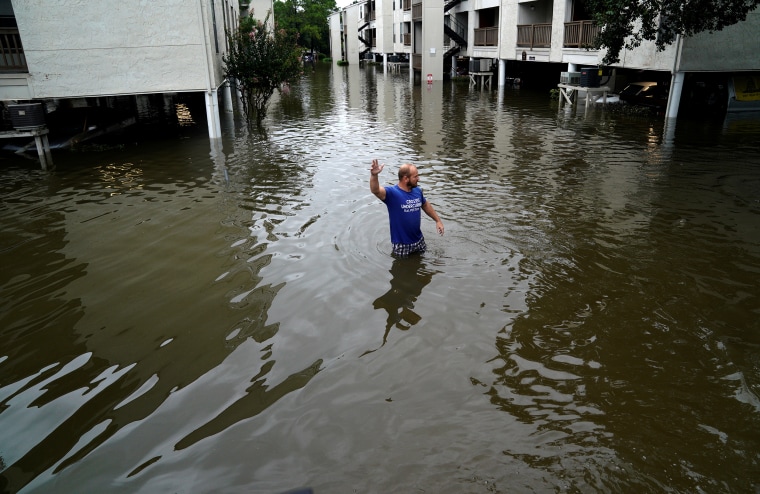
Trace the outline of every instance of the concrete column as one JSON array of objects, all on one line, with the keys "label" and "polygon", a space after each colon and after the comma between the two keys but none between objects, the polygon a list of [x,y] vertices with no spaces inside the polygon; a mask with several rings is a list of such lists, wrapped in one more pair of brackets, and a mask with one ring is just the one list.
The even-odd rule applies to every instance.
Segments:
[{"label": "concrete column", "polygon": [[504,87],[506,84],[506,60],[502,59],[499,59],[498,66],[498,87]]},{"label": "concrete column", "polygon": [[451,56],[451,75],[452,79],[457,76],[457,55],[455,54]]},{"label": "concrete column", "polygon": [[666,112],[666,118],[676,118],[678,114],[683,85],[685,74],[684,72],[675,72],[672,77]]},{"label": "concrete column", "polygon": [[218,101],[217,90],[213,89],[205,92],[207,120],[208,122],[209,137],[213,139],[221,137],[221,128]]},{"label": "concrete column", "polygon": [[578,72],[578,69],[577,64],[573,63],[568,63],[568,72]]},{"label": "concrete column", "polygon": [[442,44],[444,35],[444,21],[443,2],[423,2],[422,45],[421,44],[422,64],[421,76],[425,82],[428,74],[432,74],[433,80],[438,81],[443,80],[443,55],[445,51]]},{"label": "concrete column", "polygon": [[233,112],[233,106],[231,90],[231,84],[228,80],[223,86],[222,90],[223,92],[224,109],[228,112]]}]

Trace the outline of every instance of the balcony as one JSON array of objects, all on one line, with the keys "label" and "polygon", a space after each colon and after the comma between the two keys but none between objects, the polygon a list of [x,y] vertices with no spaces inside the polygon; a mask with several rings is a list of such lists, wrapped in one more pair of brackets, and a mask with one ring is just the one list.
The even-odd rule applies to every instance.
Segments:
[{"label": "balcony", "polygon": [[517,46],[529,48],[551,48],[551,38],[552,24],[547,24],[517,25]]},{"label": "balcony", "polygon": [[474,46],[498,46],[498,26],[493,27],[479,28],[474,29]]},{"label": "balcony", "polygon": [[412,5],[412,19],[416,21],[422,20],[422,3],[420,2]]},{"label": "balcony", "polygon": [[564,25],[564,37],[563,46],[566,48],[589,48],[593,47],[595,39],[600,31],[600,27],[594,24],[594,22],[589,20],[582,20],[584,21],[566,22]]},{"label": "balcony", "polygon": [[403,11],[410,11],[412,7],[411,6],[411,0],[403,0],[402,5]]},{"label": "balcony", "polygon": [[403,41],[403,45],[406,46],[411,46],[411,33],[406,33],[402,35]]},{"label": "balcony", "polygon": [[17,28],[0,28],[0,72],[24,73],[28,71],[26,60],[20,38]]}]

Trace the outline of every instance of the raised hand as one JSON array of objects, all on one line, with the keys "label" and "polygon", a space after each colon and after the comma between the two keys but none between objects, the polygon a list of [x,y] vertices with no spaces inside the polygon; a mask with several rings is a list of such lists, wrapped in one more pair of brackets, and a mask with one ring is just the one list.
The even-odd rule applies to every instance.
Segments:
[{"label": "raised hand", "polygon": [[372,165],[370,169],[372,175],[375,176],[379,175],[382,171],[385,165],[383,164],[379,164],[377,159],[373,159],[372,161]]}]

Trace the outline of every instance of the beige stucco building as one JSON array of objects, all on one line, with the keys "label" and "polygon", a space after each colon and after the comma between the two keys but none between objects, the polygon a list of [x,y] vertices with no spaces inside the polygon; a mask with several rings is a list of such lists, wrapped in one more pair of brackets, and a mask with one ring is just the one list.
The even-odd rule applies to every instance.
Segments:
[{"label": "beige stucco building", "polygon": [[[498,86],[504,86],[522,74],[555,72],[556,82],[560,71],[576,72],[583,67],[600,67],[606,52],[587,49],[598,29],[580,0],[367,0],[356,2],[336,15],[331,28],[342,32],[343,43],[332,43],[332,58],[355,63],[369,58],[386,63],[399,57],[410,60],[410,80],[417,82],[428,80],[439,81],[455,73],[462,59],[481,61],[483,70],[495,70]],[[653,43],[645,42],[638,49],[622,51],[619,62],[605,69],[606,81],[615,91],[643,73],[670,83],[668,116],[676,116],[683,84],[686,78],[710,80],[714,74],[722,74],[727,81],[728,109],[742,107],[736,101],[735,76],[756,78],[760,69],[760,13],[756,9],[745,21],[715,33],[704,33],[688,38],[680,38],[663,51],[657,51]],[[341,49],[358,42],[359,49]],[[343,15],[349,9],[359,15]]]},{"label": "beige stucco building", "polygon": [[[169,93],[204,93],[209,134],[213,138],[221,136],[219,110],[222,91],[228,91],[224,78],[222,58],[227,51],[225,31],[238,28],[240,16],[239,0],[153,0],[149,2],[116,2],[64,0],[0,0],[0,18],[4,40],[0,62],[0,102],[42,101]],[[259,0],[254,6],[242,1],[244,10],[256,8],[264,11],[272,0]]]}]

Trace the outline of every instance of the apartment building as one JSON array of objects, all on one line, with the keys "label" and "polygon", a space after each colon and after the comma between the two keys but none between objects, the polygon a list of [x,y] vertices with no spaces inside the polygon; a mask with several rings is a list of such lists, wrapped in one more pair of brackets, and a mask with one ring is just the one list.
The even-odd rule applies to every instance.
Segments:
[{"label": "apartment building", "polygon": [[[66,105],[90,106],[107,105],[109,100],[181,93],[203,94],[210,138],[221,137],[219,110],[224,91],[230,91],[224,77],[222,57],[228,51],[225,30],[237,29],[242,2],[244,10],[254,7],[248,1],[230,0],[157,0],[146,2],[82,2],[78,0],[0,0],[0,100],[6,104],[16,102],[44,102],[49,110]],[[273,0],[257,0],[256,8],[263,11]]]},{"label": "apartment building", "polygon": [[[600,67],[606,52],[588,49],[599,28],[585,9],[582,0],[367,0],[355,3],[335,15],[334,26],[341,31],[343,42],[332,45],[334,59],[356,63],[367,58],[386,63],[399,57],[410,60],[410,80],[420,83],[424,80],[440,81],[461,70],[462,61],[476,60],[479,70],[495,71],[499,87],[516,78],[543,78],[557,83],[561,72],[576,72],[585,67]],[[760,97],[752,88],[760,85],[760,12],[754,11],[742,22],[715,33],[702,33],[693,37],[679,39],[660,53],[652,43],[644,43],[638,49],[622,52],[620,62],[604,69],[604,81],[615,92],[632,80],[652,79],[669,86],[668,116],[676,116],[684,85],[688,86],[688,98],[696,98],[695,92],[716,93],[715,100],[730,110],[756,108]],[[344,50],[346,46],[358,42],[358,49]],[[353,9],[354,15],[343,15],[347,9]]]}]

